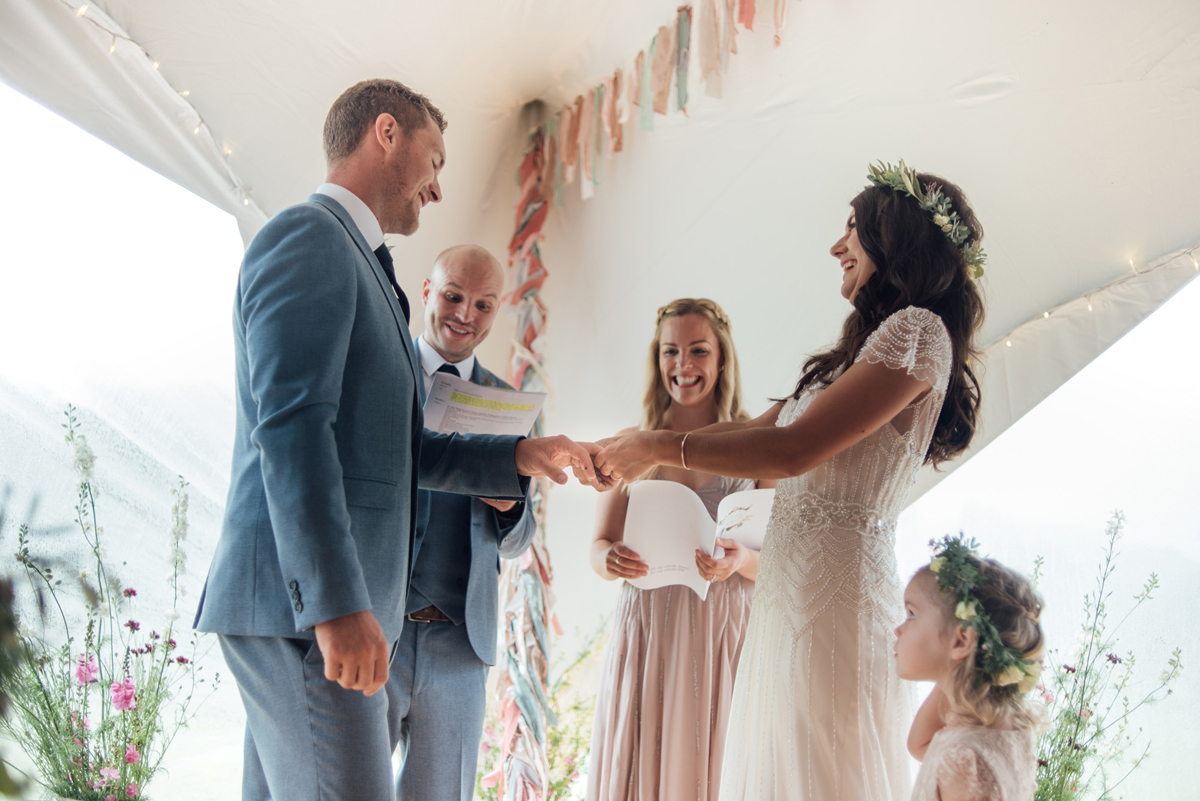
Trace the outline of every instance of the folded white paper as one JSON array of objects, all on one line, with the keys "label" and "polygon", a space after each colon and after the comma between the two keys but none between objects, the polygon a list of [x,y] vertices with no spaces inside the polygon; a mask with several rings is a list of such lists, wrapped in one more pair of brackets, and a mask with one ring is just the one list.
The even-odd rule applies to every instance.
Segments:
[{"label": "folded white paper", "polygon": [[715,523],[698,494],[682,484],[663,480],[638,481],[631,486],[624,530],[624,545],[636,553],[650,568],[645,577],[626,581],[640,589],[650,589],[676,584],[691,588],[703,601],[710,583],[701,577],[695,562],[695,549],[722,557],[723,550],[714,546],[717,537],[733,539],[755,550],[760,550],[774,497],[774,489],[750,490],[731,494],[721,500]]},{"label": "folded white paper", "polygon": [[481,386],[445,373],[436,373],[423,409],[425,428],[443,433],[482,434],[528,436],[546,399],[546,393],[524,392],[494,387]]}]

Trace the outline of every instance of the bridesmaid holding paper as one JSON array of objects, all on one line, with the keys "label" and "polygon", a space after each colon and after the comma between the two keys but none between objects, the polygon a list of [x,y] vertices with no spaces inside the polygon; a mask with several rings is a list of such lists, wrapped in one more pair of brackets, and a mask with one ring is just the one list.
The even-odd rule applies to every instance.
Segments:
[{"label": "bridesmaid holding paper", "polygon": [[[627,584],[622,585],[598,696],[588,774],[587,801],[645,801],[681,798],[716,801],[729,705],[754,590],[759,554],[733,540],[717,539],[726,552],[720,559],[696,551],[696,570],[712,582],[705,601],[678,584],[644,591]],[[660,308],[649,356],[649,374],[640,430],[690,431],[717,423],[750,419],[742,404],[738,363],[727,316],[714,301],[684,297]],[[644,577],[648,566],[622,544],[629,494],[622,489],[600,495],[590,561],[594,570],[605,580]],[[730,493],[755,488],[754,480],[728,478],[664,465],[641,478],[679,482],[697,493],[714,519],[719,501]],[[775,482],[758,482],[758,487],[772,487]]]}]

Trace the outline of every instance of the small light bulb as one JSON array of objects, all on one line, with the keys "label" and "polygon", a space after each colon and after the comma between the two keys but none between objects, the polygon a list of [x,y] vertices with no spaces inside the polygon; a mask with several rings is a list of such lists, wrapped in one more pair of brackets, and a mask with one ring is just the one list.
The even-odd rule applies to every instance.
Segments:
[{"label": "small light bulb", "polygon": [[1200,262],[1198,262],[1196,257],[1192,254],[1191,258],[1194,268],[1198,271],[1200,271]]},{"label": "small light bulb", "polygon": [[1131,269],[1135,275],[1138,274],[1137,268],[1136,267],[1132,258],[1130,259],[1129,260],[1129,264],[1131,268]]},{"label": "small light bulb", "polygon": [[83,16],[86,12],[88,8],[87,4],[80,7],[77,11],[77,16],[79,17]]},{"label": "small light bulb", "polygon": [[1006,340],[1006,345],[1009,347],[1013,346],[1012,345],[1011,340]]},{"label": "small light bulb", "polygon": [[1091,302],[1089,300],[1088,306],[1087,308],[1090,313],[1093,309]]},{"label": "small light bulb", "polygon": [[243,200],[243,204],[247,206],[248,206],[250,202],[248,198],[246,198]]},{"label": "small light bulb", "polygon": [[232,152],[231,148],[227,145],[225,145],[223,149],[225,155],[227,156],[231,156]]},{"label": "small light bulb", "polygon": [[113,38],[110,47],[109,53],[110,55],[114,53],[116,48],[116,40],[114,36]]},{"label": "small light bulb", "polygon": [[186,97],[190,96],[190,90],[184,90],[180,92],[181,96]]},{"label": "small light bulb", "polygon": [[198,124],[194,129],[193,133],[197,135],[198,135],[200,131],[200,127]]},{"label": "small light bulb", "polygon": [[158,61],[154,61],[152,65],[154,70],[158,70],[160,66],[160,64]]},{"label": "small light bulb", "polygon": [[1044,318],[1048,318],[1049,317],[1049,313],[1048,311],[1043,313]]}]

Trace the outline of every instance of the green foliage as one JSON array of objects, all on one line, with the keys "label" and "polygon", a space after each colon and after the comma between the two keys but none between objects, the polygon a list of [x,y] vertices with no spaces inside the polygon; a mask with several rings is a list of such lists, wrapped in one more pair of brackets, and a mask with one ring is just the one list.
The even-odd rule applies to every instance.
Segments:
[{"label": "green foliage", "polygon": [[[51,560],[36,557],[30,550],[30,526],[19,526],[17,558],[44,615],[36,633],[18,619],[19,663],[4,684],[11,698],[14,715],[0,720],[0,729],[17,741],[36,766],[46,790],[61,798],[102,801],[111,794],[124,799],[142,799],[176,733],[194,714],[193,700],[205,681],[196,662],[199,638],[193,633],[182,648],[173,638],[183,558],[182,540],[186,533],[187,483],[181,478],[175,489],[171,541],[173,603],[163,633],[144,631],[136,616],[137,590],[125,586],[107,569],[101,544],[103,531],[96,521],[97,490],[92,474],[95,459],[80,430],[73,408],[67,409],[66,440],[74,448],[74,464],[80,476],[75,521],[89,551],[91,569],[64,568],[75,580],[64,584]],[[73,614],[67,612],[72,602],[81,602],[87,621],[81,641],[72,632]],[[47,609],[55,626],[47,626]],[[216,689],[218,674],[209,687]]]},{"label": "green foliage", "polygon": [[[1138,743],[1141,730],[1133,728],[1131,718],[1138,709],[1172,693],[1172,686],[1182,671],[1181,650],[1176,647],[1156,681],[1145,692],[1133,681],[1136,658],[1131,650],[1120,656],[1116,632],[1135,610],[1150,599],[1158,586],[1158,576],[1152,573],[1124,616],[1109,629],[1110,580],[1115,570],[1116,547],[1126,520],[1119,510],[1109,520],[1106,531],[1107,542],[1096,588],[1084,598],[1084,622],[1074,649],[1063,662],[1055,664],[1052,650],[1047,657],[1047,679],[1038,687],[1048,705],[1050,725],[1039,738],[1036,801],[1071,801],[1086,794],[1101,799],[1112,799],[1114,791],[1150,755],[1150,742]],[[1041,559],[1035,565],[1034,580],[1041,576]]]}]

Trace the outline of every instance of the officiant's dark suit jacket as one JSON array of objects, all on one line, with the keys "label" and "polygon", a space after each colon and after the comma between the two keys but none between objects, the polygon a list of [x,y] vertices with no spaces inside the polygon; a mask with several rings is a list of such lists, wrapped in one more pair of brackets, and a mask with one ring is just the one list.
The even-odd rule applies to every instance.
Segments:
[{"label": "officiant's dark suit jacket", "polygon": [[404,312],[379,261],[344,208],[328,196],[317,194],[275,216],[254,238],[241,268],[235,302],[236,424],[232,474],[224,522],[196,619],[197,629],[224,634],[312,639],[315,624],[358,611],[371,609],[390,642],[399,638],[414,551],[417,488],[523,501],[528,483],[514,472],[515,437],[464,437],[426,432],[418,399],[420,379]]},{"label": "officiant's dark suit jacket", "polygon": [[[509,513],[501,513],[480,499],[434,491],[421,490],[418,503],[417,553],[425,539],[432,538],[455,542],[469,536],[469,570],[465,595],[464,622],[472,649],[485,665],[494,665],[497,653],[498,583],[500,557],[514,559],[527,549],[536,532],[536,523],[528,496]],[[482,366],[476,357],[470,381],[481,386],[511,389],[509,385]],[[469,516],[469,531],[454,530],[457,524]],[[418,377],[422,371],[419,348],[414,347]],[[425,401],[424,382],[419,380],[418,386],[422,407]]]}]

